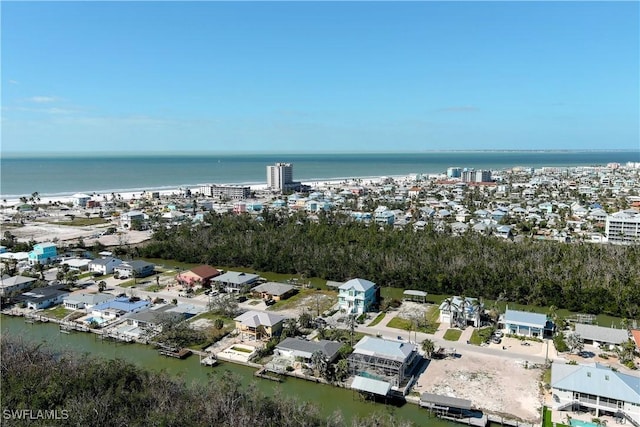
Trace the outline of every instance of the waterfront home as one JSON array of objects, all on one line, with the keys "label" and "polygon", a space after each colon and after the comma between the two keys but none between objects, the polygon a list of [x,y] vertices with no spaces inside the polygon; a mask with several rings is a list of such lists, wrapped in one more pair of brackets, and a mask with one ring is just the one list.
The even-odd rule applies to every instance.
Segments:
[{"label": "waterfront home", "polygon": [[114,319],[122,316],[128,313],[136,312],[145,309],[152,304],[148,301],[125,297],[119,297],[114,300],[99,304],[93,307],[92,314],[93,317],[98,317],[106,319]]},{"label": "waterfront home", "polygon": [[131,277],[142,278],[147,277],[155,273],[155,264],[140,260],[132,260],[130,261],[124,261],[120,264],[114,267],[114,274],[118,273],[120,278],[127,278]]},{"label": "waterfront home", "polygon": [[448,323],[452,326],[466,326],[471,323],[474,327],[480,327],[481,315],[484,311],[484,304],[479,299],[468,297],[463,298],[459,296],[454,296],[444,300],[439,307],[440,312],[439,317],[439,323]]},{"label": "waterfront home", "polygon": [[260,275],[242,272],[229,271],[221,275],[210,279],[217,285],[219,289],[223,289],[228,292],[243,292],[249,289],[251,285],[260,280]]},{"label": "waterfront home", "polygon": [[262,299],[269,300],[279,301],[287,298],[295,293],[296,291],[294,287],[290,285],[282,283],[274,282],[266,282],[255,287],[251,289],[251,293],[255,295],[260,296]]},{"label": "waterfront home", "polygon": [[637,426],[640,422],[640,376],[621,373],[601,364],[573,365],[556,362],[551,365],[551,382],[553,405],[554,410],[578,411],[585,410],[593,411],[596,417],[607,415],[623,418],[630,421]]},{"label": "waterfront home", "polygon": [[416,345],[402,341],[394,341],[369,336],[365,336],[355,345],[352,353],[348,357],[349,371],[355,378],[351,387],[357,390],[375,394],[387,395],[389,391],[393,390],[402,394],[406,394],[408,382],[415,368],[421,359]]},{"label": "waterfront home", "polygon": [[135,312],[129,313],[123,316],[127,324],[136,327],[150,331],[159,331],[159,326],[164,319],[171,318],[177,320],[187,319],[184,313],[180,313],[170,310],[175,306],[171,305],[165,305],[157,308],[148,308]]},{"label": "waterfront home", "polygon": [[37,282],[36,278],[27,277],[23,276],[13,276],[3,275],[0,279],[0,296],[6,297],[10,295],[14,292],[30,288]]},{"label": "waterfront home", "polygon": [[364,279],[356,278],[348,281],[339,287],[338,303],[339,309],[344,311],[349,314],[362,314],[367,312],[375,305],[379,302],[379,287],[374,283]]},{"label": "waterfront home", "polygon": [[220,276],[221,272],[215,268],[208,265],[201,265],[196,267],[195,267],[190,270],[182,272],[176,275],[176,281],[181,285],[187,287],[192,287],[198,284],[204,287],[211,287],[211,279]]},{"label": "waterfront home", "polygon": [[554,325],[545,314],[511,310],[507,307],[506,311],[499,323],[503,324],[507,333],[512,334],[530,337],[537,337],[541,338],[547,336],[551,336],[553,331]]},{"label": "waterfront home", "polygon": [[34,245],[33,250],[28,253],[28,260],[31,265],[38,264],[43,264],[45,265],[50,263],[57,259],[57,248],[55,243],[51,242],[45,242],[43,243],[39,243]]},{"label": "waterfront home", "polygon": [[69,291],[62,289],[62,285],[55,285],[46,287],[39,288],[23,293],[15,298],[19,302],[24,303],[28,309],[38,310],[47,308],[61,303],[65,297],[69,295]]},{"label": "waterfront home", "polygon": [[88,265],[88,271],[96,273],[103,275],[111,274],[114,272],[114,268],[120,265],[123,262],[119,258],[107,257],[92,260]]},{"label": "waterfront home", "polygon": [[343,344],[338,342],[326,340],[313,341],[307,340],[297,337],[287,337],[277,345],[274,351],[274,356],[288,359],[292,362],[297,359],[305,363],[312,363],[312,358],[314,353],[318,352],[322,353],[324,359],[327,363],[331,363],[336,359]]},{"label": "waterfront home", "polygon": [[255,340],[266,338],[279,335],[282,329],[285,317],[277,314],[255,311],[248,311],[234,319],[238,333],[244,338],[247,336]]},{"label": "waterfront home", "polygon": [[72,294],[63,299],[64,308],[71,310],[86,310],[88,313],[96,305],[115,300],[115,296],[111,294],[105,293],[89,294],[82,293],[78,294]]},{"label": "waterfront home", "polygon": [[82,258],[68,258],[70,259],[65,259],[60,262],[61,265],[68,265],[71,270],[82,271],[87,271],[89,265],[91,261],[90,259]]},{"label": "waterfront home", "polygon": [[612,348],[615,346],[627,341],[629,338],[629,332],[625,329],[619,329],[587,324],[575,323],[575,333],[579,335],[583,340],[585,344],[591,344],[597,347],[608,348]]}]

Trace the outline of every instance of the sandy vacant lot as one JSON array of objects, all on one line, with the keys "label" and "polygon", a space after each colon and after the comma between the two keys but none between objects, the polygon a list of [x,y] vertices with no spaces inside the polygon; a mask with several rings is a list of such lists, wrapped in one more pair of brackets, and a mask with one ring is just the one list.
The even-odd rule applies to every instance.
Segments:
[{"label": "sandy vacant lot", "polygon": [[425,392],[472,400],[472,405],[493,413],[498,413],[510,414],[523,420],[532,421],[539,420],[540,397],[539,392],[539,381],[542,371],[538,369],[525,369],[521,361],[480,354],[465,354],[460,357],[441,360],[432,360],[418,381],[418,387],[413,390],[420,392]]},{"label": "sandy vacant lot", "polygon": [[92,244],[96,239],[106,246],[116,246],[120,244],[135,244],[149,239],[152,233],[150,230],[146,231],[142,231],[128,230],[119,235],[110,235],[98,236],[112,225],[107,223],[93,226],[81,226],[83,227],[61,225],[46,223],[28,223],[22,227],[11,228],[7,229],[21,241],[26,241],[33,240],[37,242],[51,241],[55,239],[62,242],[70,242],[82,237],[86,244]]}]

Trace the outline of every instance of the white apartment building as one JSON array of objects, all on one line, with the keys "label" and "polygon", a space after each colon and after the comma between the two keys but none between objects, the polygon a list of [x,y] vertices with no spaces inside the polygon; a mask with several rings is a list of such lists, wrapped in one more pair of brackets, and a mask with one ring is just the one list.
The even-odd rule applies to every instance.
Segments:
[{"label": "white apartment building", "polygon": [[251,190],[249,186],[228,185],[204,185],[200,187],[200,193],[205,196],[210,197],[217,199],[221,199],[228,198],[234,200],[241,200],[249,198],[251,193]]},{"label": "white apartment building", "polygon": [[640,243],[640,212],[633,210],[624,210],[608,216],[607,215],[605,233],[609,243],[618,244],[636,244]]},{"label": "white apartment building", "polygon": [[274,165],[267,166],[267,184],[268,188],[282,191],[292,187],[299,183],[293,182],[293,166],[289,163],[277,163]]}]

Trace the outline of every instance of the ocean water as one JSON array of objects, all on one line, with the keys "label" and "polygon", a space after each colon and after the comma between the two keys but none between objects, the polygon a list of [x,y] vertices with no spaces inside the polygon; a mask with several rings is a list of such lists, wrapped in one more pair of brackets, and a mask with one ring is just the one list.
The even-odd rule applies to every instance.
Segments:
[{"label": "ocean water", "polygon": [[515,167],[535,167],[550,166],[561,167],[605,165],[611,162],[640,162],[640,151],[475,151],[396,153],[324,154],[223,154],[165,155],[132,155],[112,156],[91,154],[74,156],[20,155],[3,155],[0,161],[0,198],[15,198],[36,192],[44,196],[59,196],[80,192],[101,194],[115,192],[170,189],[181,187],[192,187],[202,183],[233,184],[257,184],[266,182],[266,166],[279,162],[293,163],[294,180],[310,181],[335,178],[386,176],[425,173],[442,173],[451,166],[493,170]]}]

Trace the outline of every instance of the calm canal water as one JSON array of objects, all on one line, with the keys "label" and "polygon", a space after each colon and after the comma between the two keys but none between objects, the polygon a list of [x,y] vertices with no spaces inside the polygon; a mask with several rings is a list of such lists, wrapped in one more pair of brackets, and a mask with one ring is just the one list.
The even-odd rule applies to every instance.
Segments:
[{"label": "calm canal water", "polygon": [[256,369],[235,364],[221,362],[217,367],[204,367],[199,364],[199,357],[194,355],[184,360],[179,360],[161,356],[152,347],[136,344],[124,344],[102,341],[94,334],[77,332],[62,335],[57,324],[27,324],[23,318],[0,315],[0,328],[3,335],[8,334],[18,336],[30,341],[41,342],[57,350],[68,350],[73,352],[114,359],[119,358],[153,370],[164,370],[188,383],[197,382],[206,382],[210,375],[220,375],[226,370],[233,372],[246,385],[254,381],[260,390],[268,395],[281,394],[315,402],[323,415],[328,416],[337,410],[341,411],[346,421],[357,415],[363,417],[376,412],[391,412],[396,418],[412,421],[416,426],[455,427],[457,424],[430,417],[427,411],[409,403],[399,407],[358,400],[358,395],[349,390],[289,377],[281,383],[257,379],[253,376]]}]

